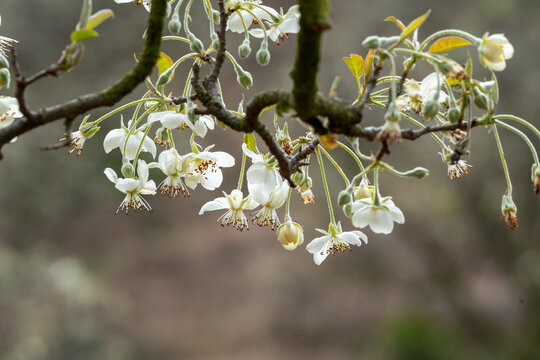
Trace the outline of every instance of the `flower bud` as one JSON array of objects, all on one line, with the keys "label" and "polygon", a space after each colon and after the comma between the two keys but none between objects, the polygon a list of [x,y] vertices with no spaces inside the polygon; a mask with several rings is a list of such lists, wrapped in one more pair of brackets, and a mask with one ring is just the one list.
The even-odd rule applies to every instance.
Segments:
[{"label": "flower bud", "polygon": [[243,59],[247,58],[251,52],[250,43],[248,38],[246,38],[242,43],[238,49],[238,53],[240,58]]},{"label": "flower bud", "polygon": [[188,38],[190,42],[190,49],[194,52],[199,54],[202,55],[204,54],[204,46],[201,40],[199,40],[196,36],[191,33],[190,32]]},{"label": "flower bud", "polygon": [[4,87],[9,88],[11,78],[9,70],[6,68],[1,68],[0,71],[0,88]]},{"label": "flower bud", "polygon": [[6,57],[2,54],[0,52],[0,68],[9,68],[9,62]]},{"label": "flower bud", "polygon": [[236,72],[237,72],[237,82],[243,87],[247,89],[249,89],[249,87],[253,85],[253,80],[251,75],[249,72],[245,71],[239,67],[238,68]]},{"label": "flower bud", "polygon": [[352,195],[352,189],[348,188],[341,191],[338,196],[338,205],[341,206],[343,206],[352,203],[353,198]]},{"label": "flower bud", "polygon": [[158,79],[156,85],[157,86],[161,86],[165,85],[171,81],[174,71],[174,66],[172,66],[161,74]]},{"label": "flower bud", "polygon": [[219,11],[215,10],[212,10],[212,19],[215,24],[219,24],[220,22],[220,15]]},{"label": "flower bud", "polygon": [[431,99],[426,102],[423,107],[423,115],[424,119],[431,119],[435,117],[438,113],[439,109],[439,104],[437,100],[435,99]]},{"label": "flower bud", "polygon": [[215,50],[219,50],[220,46],[220,41],[218,36],[214,31],[211,35],[212,46]]},{"label": "flower bud", "polygon": [[285,249],[291,251],[295,249],[304,242],[303,230],[302,227],[298,224],[289,220],[283,224],[278,227],[277,234],[277,239]]},{"label": "flower bud", "polygon": [[474,102],[477,107],[484,110],[488,110],[489,109],[487,96],[481,92],[478,88],[474,88],[473,92],[474,96]]},{"label": "flower bud", "polygon": [[263,41],[260,48],[257,52],[256,55],[256,59],[257,63],[263,66],[267,65],[269,63],[270,59],[271,56],[269,51],[268,50],[268,45],[267,41],[263,40]]},{"label": "flower bud", "polygon": [[400,36],[393,36],[391,37],[381,37],[379,38],[381,47],[385,47],[391,45],[393,45],[400,40]]},{"label": "flower bud", "polygon": [[168,26],[169,32],[175,35],[178,35],[180,32],[182,25],[179,18],[178,14],[175,13],[172,17],[168,24]]},{"label": "flower bud", "polygon": [[373,192],[373,187],[367,186],[367,182],[363,181],[360,185],[360,186],[354,188],[353,195],[353,197],[355,201],[363,199],[370,198]]},{"label": "flower bud", "polygon": [[540,194],[540,166],[537,164],[533,164],[532,169],[532,180],[533,182],[535,196]]},{"label": "flower bud", "polygon": [[363,46],[369,49],[376,49],[380,47],[381,43],[380,37],[375,35],[370,36],[366,37],[362,43]]},{"label": "flower bud", "polygon": [[123,163],[123,164],[121,168],[121,172],[124,177],[127,178],[134,178],[135,176],[135,169],[133,165],[127,160]]},{"label": "flower bud", "polygon": [[352,218],[353,215],[352,210],[352,204],[347,204],[343,206],[343,212],[348,218]]},{"label": "flower bud", "polygon": [[461,111],[455,106],[451,106],[448,111],[447,116],[448,120],[452,123],[456,123],[458,122],[460,117],[461,117]]},{"label": "flower bud", "polygon": [[421,167],[417,167],[413,169],[405,172],[402,174],[405,176],[418,178],[416,179],[422,179],[426,176],[429,175],[429,170],[425,168]]}]

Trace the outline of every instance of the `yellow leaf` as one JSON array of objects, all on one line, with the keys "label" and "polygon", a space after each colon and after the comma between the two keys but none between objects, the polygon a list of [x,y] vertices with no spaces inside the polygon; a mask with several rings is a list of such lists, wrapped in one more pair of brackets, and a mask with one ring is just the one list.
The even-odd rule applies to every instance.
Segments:
[{"label": "yellow leaf", "polygon": [[394,16],[389,16],[383,21],[388,21],[393,22],[403,31],[405,28],[404,24]]},{"label": "yellow leaf", "polygon": [[337,147],[338,145],[339,135],[335,134],[324,134],[326,135],[321,135],[319,139],[321,143],[326,149],[331,150]]},{"label": "yellow leaf", "polygon": [[359,55],[354,54],[350,54],[350,58],[344,57],[343,59],[348,66],[353,75],[354,76],[358,79],[363,75],[364,71],[364,62],[363,58]]},{"label": "yellow leaf", "polygon": [[90,16],[86,29],[93,29],[98,26],[106,20],[110,18],[114,18],[114,14],[112,10],[108,9],[103,9]]},{"label": "yellow leaf", "polygon": [[371,75],[373,66],[374,52],[371,48],[366,56],[366,58],[364,64],[365,83],[365,87]]},{"label": "yellow leaf", "polygon": [[407,27],[403,30],[398,43],[402,42],[404,40],[413,33],[416,29],[420,27],[429,15],[431,11],[432,10],[428,10],[426,13],[412,21]]},{"label": "yellow leaf", "polygon": [[159,75],[160,75],[172,66],[174,62],[172,60],[169,56],[162,52],[160,52],[160,55],[156,63],[157,66],[159,71]]},{"label": "yellow leaf", "polygon": [[452,36],[444,37],[439,39],[432,44],[429,50],[430,53],[438,52],[442,52],[447,51],[464,46],[472,45],[472,43],[460,37]]}]

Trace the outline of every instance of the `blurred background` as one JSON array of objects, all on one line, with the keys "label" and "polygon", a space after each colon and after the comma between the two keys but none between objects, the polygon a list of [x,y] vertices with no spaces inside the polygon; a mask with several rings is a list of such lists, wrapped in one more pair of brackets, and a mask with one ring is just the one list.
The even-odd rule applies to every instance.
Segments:
[{"label": "blurred background", "polygon": [[[330,258],[317,267],[303,246],[293,252],[284,251],[271,230],[254,228],[242,233],[215,224],[219,213],[197,216],[201,205],[222,193],[196,189],[188,199],[148,198],[155,214],[113,215],[123,197],[102,174],[107,166],[119,171],[119,153],[104,154],[101,141],[108,130],[118,126],[118,118],[111,118],[99,134],[86,144],[80,159],[65,150],[41,152],[39,147],[55,143],[65,130],[60,122],[33,131],[3,149],[4,159],[0,163],[0,342],[0,360],[215,359],[540,359],[540,200],[532,194],[530,153],[518,137],[501,130],[512,176],[520,226],[511,232],[500,217],[500,202],[506,186],[492,134],[477,128],[473,133],[471,174],[452,183],[430,137],[394,145],[388,160],[402,170],[422,165],[432,171],[422,182],[383,175],[381,189],[405,212],[406,222],[387,237],[366,231],[370,244]],[[499,76],[502,99],[497,112],[517,114],[540,126],[539,80],[540,1],[534,0],[492,0],[347,1],[333,1],[333,29],[325,34],[320,79],[321,90],[326,92],[335,76],[342,78],[337,94],[352,103],[357,86],[341,58],[352,53],[366,54],[360,42],[370,34],[395,35],[398,28],[382,20],[392,14],[407,23],[430,8],[432,13],[420,32],[420,37],[444,28],[460,28],[480,36],[486,31],[505,34],[515,47],[515,57]],[[30,88],[26,97],[33,110],[111,85],[133,65],[133,54],[140,51],[147,13],[132,4],[120,6],[109,0],[94,0],[94,9],[113,8],[117,17],[99,27],[100,37],[86,42],[86,55],[76,70],[57,79],[47,78]],[[79,16],[81,1],[1,0],[2,35],[20,40],[17,48],[23,73],[28,75],[57,60]],[[278,47],[273,46],[270,66],[260,69],[252,56],[241,64],[254,75],[255,85],[246,93],[236,83],[232,67],[226,67],[222,85],[230,107],[266,88],[290,88],[289,72],[294,59],[295,35]],[[313,228],[327,229],[328,220],[322,193],[316,192],[317,204],[305,206],[293,197],[293,218],[304,225],[306,244],[317,235]],[[230,151],[240,162],[239,135],[217,129],[200,142],[204,145],[217,144],[216,149]],[[208,44],[206,21],[199,22],[200,6],[196,1],[191,28]],[[236,185],[238,167],[225,169],[222,190],[229,191]],[[165,43],[164,49],[173,59],[188,50],[181,44]],[[172,89],[181,90],[187,67],[177,73]],[[229,48],[234,54],[242,36],[229,34]],[[373,108],[367,123],[380,124],[381,112]],[[330,171],[336,195],[343,185],[338,175]],[[269,6],[289,8],[294,1],[267,1]],[[355,165],[335,149],[350,174]],[[320,183],[315,166],[312,172],[316,188]],[[144,93],[142,85],[126,101]],[[362,143],[363,152],[370,153],[372,144]],[[105,109],[92,112],[92,120],[104,113]],[[427,73],[419,67],[416,77],[422,79]],[[479,63],[475,62],[477,76],[483,72]],[[464,63],[467,49],[457,55]],[[344,222],[345,230],[353,230],[349,222]],[[253,55],[259,42],[252,41]]]}]

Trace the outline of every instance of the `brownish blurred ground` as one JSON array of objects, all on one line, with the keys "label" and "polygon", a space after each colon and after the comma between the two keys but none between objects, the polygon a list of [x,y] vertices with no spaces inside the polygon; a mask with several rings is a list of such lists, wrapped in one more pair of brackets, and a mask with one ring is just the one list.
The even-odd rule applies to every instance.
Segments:
[{"label": "brownish blurred ground", "polygon": [[[242,234],[213,223],[219,215],[196,216],[201,205],[219,195],[215,192],[196,191],[191,198],[174,200],[151,198],[154,215],[113,215],[122,197],[102,174],[106,166],[117,166],[117,154],[103,154],[100,136],[86,145],[82,157],[67,156],[64,150],[42,153],[37,147],[55,142],[63,130],[60,123],[28,134],[3,150],[5,157],[0,164],[0,343],[0,360],[184,359],[540,359],[540,225],[538,221],[539,201],[531,193],[529,152],[516,136],[502,134],[513,177],[520,225],[514,232],[507,229],[499,216],[500,199],[506,187],[492,135],[481,131],[474,132],[471,161],[475,165],[469,177],[451,183],[430,139],[396,145],[389,159],[403,168],[426,166],[432,174],[421,182],[384,176],[382,188],[405,211],[406,223],[397,227],[391,237],[369,234],[369,245],[328,259],[318,268],[304,248],[291,252],[284,251],[270,231],[255,228]],[[341,58],[351,53],[364,53],[360,43],[369,34],[393,35],[394,25],[381,21],[391,14],[408,22],[431,7],[432,13],[420,35],[444,28],[462,28],[480,36],[485,31],[506,33],[517,51],[499,80],[503,100],[497,111],[515,113],[538,124],[538,48],[540,3],[534,0],[492,1],[402,1],[370,2],[334,0],[333,30],[325,35],[320,89],[327,89],[336,74],[342,77],[338,95],[354,101],[355,84]],[[100,27],[100,37],[89,42],[81,66],[61,79],[47,79],[32,88],[27,98],[34,109],[107,86],[131,66],[133,52],[139,51],[146,13],[132,6],[94,0],[94,8],[112,7],[117,17]],[[80,1],[3,0],[0,4],[1,34],[22,41],[18,48],[24,73],[30,73],[57,59],[79,14]],[[295,37],[272,51],[272,63],[262,71],[251,59],[244,66],[254,74],[255,85],[246,97],[268,87],[289,88]],[[306,243],[316,236],[313,227],[326,228],[328,219],[323,205],[303,206],[293,203],[293,214],[305,227]],[[231,151],[239,161],[238,136],[217,130],[204,142]],[[227,101],[238,102],[242,96],[232,74],[223,81]],[[225,169],[225,191],[235,185],[238,169]],[[185,49],[166,44],[165,51],[178,57]],[[292,1],[266,1],[271,5],[291,6]],[[370,121],[380,121],[380,114],[375,111]],[[337,189],[341,180],[333,175]]]}]

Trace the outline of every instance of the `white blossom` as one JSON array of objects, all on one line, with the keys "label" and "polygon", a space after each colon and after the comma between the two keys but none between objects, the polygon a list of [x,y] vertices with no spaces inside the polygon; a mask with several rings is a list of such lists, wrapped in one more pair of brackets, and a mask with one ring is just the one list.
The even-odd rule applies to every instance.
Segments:
[{"label": "white blossom", "polygon": [[248,221],[243,212],[245,210],[251,210],[259,205],[251,199],[251,196],[244,198],[243,193],[239,190],[235,189],[228,195],[224,192],[224,197],[219,197],[203,205],[199,213],[200,216],[205,212],[225,209],[229,210],[216,221],[221,223],[222,226],[231,226],[241,231],[245,229],[249,231],[249,226]]},{"label": "white blossom", "polygon": [[187,170],[185,164],[187,157],[179,155],[176,149],[172,147],[172,149],[161,152],[158,159],[158,162],[149,164],[150,168],[157,167],[168,177],[158,186],[162,195],[166,195],[170,197],[178,197],[181,192],[185,198],[189,196],[189,192],[184,184],[182,178],[185,174]]},{"label": "white blossom", "polygon": [[304,242],[303,228],[297,223],[289,220],[281,225],[279,227],[277,231],[277,239],[285,249],[291,251],[295,249]]},{"label": "white blossom", "polygon": [[355,227],[362,228],[369,226],[373,232],[377,233],[388,234],[392,232],[394,226],[394,222],[401,224],[405,221],[403,213],[394,203],[391,199],[391,197],[382,197],[378,205],[375,205],[373,199],[367,198],[361,199],[353,202],[351,209],[353,214],[352,218],[352,222]]},{"label": "white blossom", "polygon": [[219,151],[217,152],[204,151],[199,153],[193,153],[187,154],[183,164],[186,168],[185,173],[185,184],[192,189],[195,189],[199,183],[207,190],[214,190],[220,186],[223,180],[222,167],[230,167],[234,166],[235,162],[234,158],[228,153]]},{"label": "white blossom", "polygon": [[255,223],[260,226],[270,226],[272,230],[273,230],[280,225],[280,221],[275,210],[283,206],[287,198],[290,188],[287,181],[283,181],[274,191],[269,194],[265,193],[262,185],[253,185],[249,190],[251,195],[256,202],[263,207],[253,215]]},{"label": "white blossom", "polygon": [[[300,29],[299,21],[300,17],[299,5],[293,5],[288,11],[285,15],[280,14],[278,18],[279,20],[270,24],[267,30],[267,36],[273,41],[279,43],[279,40],[285,39],[289,33],[298,33]],[[264,31],[260,28],[255,28],[249,31],[251,35],[257,38],[264,38]]]},{"label": "white blossom", "polygon": [[[266,196],[274,192],[280,183],[280,175],[278,174],[275,161],[271,161],[263,156],[262,154],[258,154],[248,149],[246,144],[242,144],[242,148],[244,153],[252,160],[252,164],[247,171],[246,175],[248,183],[248,187],[250,194],[255,191],[262,192]],[[257,186],[257,190],[251,189]]]},{"label": "white blossom", "polygon": [[489,35],[487,32],[483,37],[478,49],[480,60],[484,66],[493,71],[503,71],[506,67],[506,60],[511,59],[514,53],[514,48],[503,34],[497,34]]},{"label": "white blossom", "polygon": [[[130,160],[136,159],[135,158],[142,141],[141,151],[146,152],[150,152],[154,159],[156,155],[156,145],[149,137],[145,135],[141,128],[133,130],[130,135],[130,130],[124,126],[123,121],[121,121],[121,128],[111,130],[106,136],[104,140],[104,149],[107,154],[116,148],[119,148],[123,156]],[[127,126],[130,126],[129,122]]]},{"label": "white blossom", "polygon": [[151,8],[151,0],[114,0],[115,2],[119,4],[126,3],[130,3],[135,2],[138,6],[143,5],[148,12],[150,12]]},{"label": "white blossom", "polygon": [[18,102],[16,98],[12,97],[6,97],[0,96],[0,129],[8,126],[12,124],[15,119],[23,117],[23,115],[20,111]]},{"label": "white blossom", "polygon": [[116,212],[117,213],[121,210],[128,214],[129,208],[139,211],[146,210],[152,213],[152,210],[149,204],[141,195],[154,195],[156,192],[156,186],[153,180],[148,180],[149,173],[148,166],[144,160],[139,160],[137,170],[138,178],[118,178],[116,172],[110,168],[106,168],[104,172],[108,179],[115,184],[115,187],[120,191],[126,195]]},{"label": "white blossom", "polygon": [[306,246],[307,251],[313,254],[315,264],[320,265],[325,260],[328,255],[346,251],[347,250],[352,250],[352,245],[361,246],[363,241],[367,244],[368,240],[366,235],[360,231],[343,232],[339,222],[336,227],[330,223],[328,232],[320,229],[315,229],[319,232],[325,235],[314,239]]},{"label": "white blossom", "polygon": [[198,118],[195,123],[191,122],[186,114],[173,111],[163,111],[161,112],[153,113],[148,116],[148,122],[151,123],[159,121],[165,129],[173,130],[174,129],[183,129],[189,128],[197,135],[201,137],[205,137],[208,129],[213,130],[215,126],[214,120],[210,117],[205,115]]},{"label": "white blossom", "polygon": [[[271,21],[272,23],[274,19],[279,18],[279,14],[272,8],[261,4],[261,1],[257,0],[243,2],[240,8],[236,9],[229,17],[227,25],[227,29],[237,33],[242,33],[251,26],[255,20],[254,14],[259,20]],[[237,1],[229,1],[227,4],[227,10],[234,9],[237,5]]]}]

